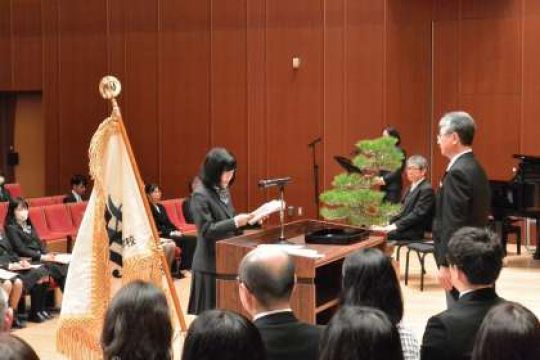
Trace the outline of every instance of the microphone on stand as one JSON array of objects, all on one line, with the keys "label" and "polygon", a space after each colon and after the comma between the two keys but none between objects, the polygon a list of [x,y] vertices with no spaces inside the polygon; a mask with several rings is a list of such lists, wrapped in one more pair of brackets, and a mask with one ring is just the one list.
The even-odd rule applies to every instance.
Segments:
[{"label": "microphone on stand", "polygon": [[285,177],[283,178],[266,179],[258,181],[258,186],[262,188],[267,188],[275,186],[282,186],[286,184],[291,181],[291,177]]}]

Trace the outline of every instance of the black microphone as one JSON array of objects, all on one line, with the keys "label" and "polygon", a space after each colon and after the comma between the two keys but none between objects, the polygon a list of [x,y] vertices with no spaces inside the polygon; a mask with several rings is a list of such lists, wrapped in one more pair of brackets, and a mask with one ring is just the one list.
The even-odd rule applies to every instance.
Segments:
[{"label": "black microphone", "polygon": [[266,188],[276,186],[282,186],[291,181],[291,177],[285,177],[283,178],[268,179],[258,181],[258,186],[262,188]]},{"label": "black microphone", "polygon": [[312,147],[316,145],[318,143],[322,141],[322,138],[320,137],[318,137],[308,144],[308,147]]}]

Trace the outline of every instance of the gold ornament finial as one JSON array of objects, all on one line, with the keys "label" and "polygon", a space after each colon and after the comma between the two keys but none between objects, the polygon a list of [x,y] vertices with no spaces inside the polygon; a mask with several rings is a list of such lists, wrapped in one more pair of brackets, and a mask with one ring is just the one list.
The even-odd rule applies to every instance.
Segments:
[{"label": "gold ornament finial", "polygon": [[110,75],[102,78],[99,85],[99,90],[103,98],[110,100],[117,98],[121,91],[121,84],[119,80],[115,77]]}]

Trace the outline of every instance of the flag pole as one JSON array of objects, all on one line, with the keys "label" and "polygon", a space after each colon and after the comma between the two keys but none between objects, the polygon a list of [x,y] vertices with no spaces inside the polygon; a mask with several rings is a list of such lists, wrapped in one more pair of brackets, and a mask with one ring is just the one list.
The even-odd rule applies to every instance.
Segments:
[{"label": "flag pole", "polygon": [[[118,79],[112,76],[106,76],[101,80],[99,88],[103,97],[110,100],[112,105],[111,117],[118,122],[120,133],[125,143],[130,161],[134,170],[139,192],[143,200],[144,207],[150,224],[154,241],[157,247],[159,247],[159,235],[157,231],[155,223],[152,216],[148,200],[144,190],[144,186],[132,149],[122,118],[116,98],[120,93],[121,89],[121,85]],[[173,302],[182,332],[187,332],[187,327],[181,307],[171,275],[169,266],[163,251],[160,251],[160,255],[162,266],[170,291]]]}]

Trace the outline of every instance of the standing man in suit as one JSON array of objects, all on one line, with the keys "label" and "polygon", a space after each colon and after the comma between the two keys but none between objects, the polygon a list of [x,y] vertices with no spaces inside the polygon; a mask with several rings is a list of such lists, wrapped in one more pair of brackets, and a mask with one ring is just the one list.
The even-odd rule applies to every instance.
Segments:
[{"label": "standing man in suit", "polygon": [[84,197],[86,193],[88,182],[86,177],[82,175],[74,175],[71,179],[70,183],[72,188],[71,193],[67,194],[63,201],[65,203],[69,203],[80,202],[84,201]]},{"label": "standing man in suit", "polygon": [[430,182],[426,180],[426,176],[428,165],[427,160],[423,157],[419,155],[413,155],[407,160],[406,167],[406,171],[407,177],[411,184],[402,199],[402,209],[399,214],[393,217],[390,221],[390,225],[383,227],[382,231],[388,231],[388,240],[420,240],[424,238],[424,231],[431,231],[435,200],[435,196],[432,188]]},{"label": "standing man in suit", "polygon": [[466,227],[457,231],[452,237],[448,245],[448,256],[450,277],[453,285],[460,293],[459,299],[454,306],[443,312],[430,318],[426,326],[421,351],[421,360],[442,360],[446,359],[459,360],[470,359],[477,332],[485,316],[492,307],[504,301],[495,293],[495,283],[500,273],[502,267],[503,251],[499,239],[484,229]]},{"label": "standing man in suit", "polygon": [[239,291],[242,304],[245,309],[252,317],[254,323],[261,335],[269,360],[317,359],[320,334],[319,328],[313,325],[300,322],[295,316],[291,308],[290,299],[296,279],[294,262],[288,254],[278,249],[265,249],[257,248],[246,255],[241,262],[239,268]]},{"label": "standing man in suit", "polygon": [[445,114],[441,119],[439,125],[439,133],[437,139],[442,155],[450,160],[440,185],[436,200],[435,218],[433,225],[433,234],[435,245],[435,256],[439,271],[438,275],[440,283],[447,292],[447,305],[452,306],[458,296],[457,292],[452,286],[447,260],[448,242],[456,230],[466,226],[483,227],[487,225],[490,206],[490,196],[489,183],[485,171],[475,157],[472,151],[472,146],[476,128],[474,120],[468,113],[459,111]]}]

